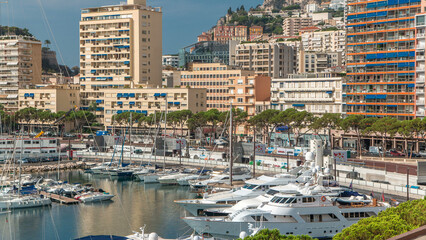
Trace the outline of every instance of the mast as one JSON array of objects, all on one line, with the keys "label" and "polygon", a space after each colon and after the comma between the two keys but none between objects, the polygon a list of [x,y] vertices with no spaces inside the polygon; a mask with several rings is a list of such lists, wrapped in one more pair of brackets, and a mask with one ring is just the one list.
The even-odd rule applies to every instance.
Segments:
[{"label": "mast", "polygon": [[167,92],[165,95],[165,125],[164,130],[163,147],[164,148],[163,151],[164,151],[163,154],[163,170],[165,173],[166,165],[166,161],[165,163],[166,157],[166,139],[167,123],[167,107],[168,109],[167,102]]},{"label": "mast", "polygon": [[257,177],[255,176],[256,172],[256,159],[255,161],[256,155],[256,127],[254,124],[253,133],[253,178]]},{"label": "mast", "polygon": [[[157,143],[158,127],[154,127],[156,128],[154,141],[153,145],[154,161],[155,165],[156,163],[157,157],[156,159],[157,151],[157,146],[156,142]],[[156,126],[156,115],[157,117],[156,111],[154,111],[154,126]]]},{"label": "mast", "polygon": [[232,187],[233,183],[233,171],[232,173],[233,168],[232,151],[232,144],[233,126],[233,122],[232,103],[230,103],[230,121],[229,138],[229,159],[230,179],[230,184]]},{"label": "mast", "polygon": [[18,196],[20,196],[21,186],[21,181],[22,165],[22,160],[23,144],[24,141],[23,136],[23,132],[21,129],[21,149],[20,153],[19,170],[19,174],[18,191]]},{"label": "mast", "polygon": [[60,141],[61,140],[57,139],[58,143],[58,159],[57,174],[58,178],[57,178],[59,182],[60,176],[60,172],[59,174],[60,169],[61,153],[61,146]]},{"label": "mast", "polygon": [[130,126],[129,137],[130,153],[130,165],[132,162],[132,153],[133,155],[132,146],[131,138],[132,128],[133,123],[132,120],[132,112],[130,112]]}]

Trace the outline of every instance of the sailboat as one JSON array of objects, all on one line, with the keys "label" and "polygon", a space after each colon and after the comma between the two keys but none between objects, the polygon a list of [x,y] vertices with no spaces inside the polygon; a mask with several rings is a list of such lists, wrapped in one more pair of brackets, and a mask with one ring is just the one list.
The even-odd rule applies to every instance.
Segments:
[{"label": "sailboat", "polygon": [[[19,178],[17,190],[17,195],[13,189],[8,192],[0,194],[0,210],[7,210],[25,208],[29,208],[47,206],[52,204],[51,200],[38,195],[23,195],[21,192],[22,186],[21,182],[22,180],[21,176],[22,170],[22,161],[19,161]],[[10,160],[15,162],[16,142],[15,138],[15,146],[12,157]],[[23,151],[23,144],[23,140],[21,140],[21,155]],[[23,139],[23,135],[21,130],[22,139]],[[4,167],[5,169],[7,164],[6,163]]]}]

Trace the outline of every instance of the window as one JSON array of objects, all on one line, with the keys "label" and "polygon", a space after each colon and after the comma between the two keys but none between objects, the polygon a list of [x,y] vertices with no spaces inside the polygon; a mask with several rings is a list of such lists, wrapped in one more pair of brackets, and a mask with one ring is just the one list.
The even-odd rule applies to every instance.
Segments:
[{"label": "window", "polygon": [[31,141],[26,140],[25,142],[24,140],[24,144],[28,144],[26,145],[31,144]]},{"label": "window", "polygon": [[56,144],[56,140],[49,140],[49,144]]}]

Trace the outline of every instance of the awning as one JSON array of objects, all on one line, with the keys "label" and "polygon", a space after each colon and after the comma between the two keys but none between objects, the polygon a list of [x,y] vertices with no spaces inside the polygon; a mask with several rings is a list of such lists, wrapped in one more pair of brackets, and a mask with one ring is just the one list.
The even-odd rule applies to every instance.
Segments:
[{"label": "awning", "polygon": [[388,95],[376,95],[376,99],[386,99],[386,96]]},{"label": "awning", "polygon": [[149,113],[147,111],[143,110],[142,113],[143,114],[147,115]]},{"label": "awning", "polygon": [[135,105],[135,102],[129,102],[129,105]]},{"label": "awning", "polygon": [[389,105],[386,107],[397,107],[397,105]]},{"label": "awning", "polygon": [[334,92],[332,91],[326,91],[327,94],[332,94]]},{"label": "awning", "polygon": [[96,100],[97,105],[98,104],[103,102],[103,100]]},{"label": "awning", "polygon": [[173,102],[168,102],[168,104],[173,104]]},{"label": "awning", "polygon": [[117,113],[117,114],[121,114],[122,112],[122,110],[118,110]]},{"label": "awning", "polygon": [[123,96],[124,98],[128,98],[129,96],[129,94],[128,93],[124,93]]},{"label": "awning", "polygon": [[8,99],[13,99],[18,98],[18,95],[16,94],[10,94],[12,95],[8,95],[7,98]]},{"label": "awning", "polygon": [[123,105],[123,102],[120,101],[116,103],[119,105]]},{"label": "awning", "polygon": [[296,107],[303,107],[306,105],[304,104],[294,104],[291,106]]},{"label": "awning", "polygon": [[160,97],[161,96],[162,97],[166,97],[167,95],[167,93],[161,93]]},{"label": "awning", "polygon": [[376,95],[367,95],[366,94],[365,99],[376,99]]},{"label": "awning", "polygon": [[174,105],[180,105],[180,102],[174,102]]},{"label": "awning", "polygon": [[408,84],[407,87],[415,87],[415,84],[411,83],[412,84]]},{"label": "awning", "polygon": [[30,94],[26,93],[25,92],[24,97],[29,97],[29,95]]},{"label": "awning", "polygon": [[156,93],[155,92],[154,97],[159,97],[160,95],[160,93]]},{"label": "awning", "polygon": [[129,93],[128,96],[132,98],[134,98],[135,97],[135,93]]},{"label": "awning", "polygon": [[29,95],[30,97],[34,97],[34,93],[30,93]]},{"label": "awning", "polygon": [[120,94],[119,92],[117,95],[117,98],[121,98],[122,96],[121,92]]}]

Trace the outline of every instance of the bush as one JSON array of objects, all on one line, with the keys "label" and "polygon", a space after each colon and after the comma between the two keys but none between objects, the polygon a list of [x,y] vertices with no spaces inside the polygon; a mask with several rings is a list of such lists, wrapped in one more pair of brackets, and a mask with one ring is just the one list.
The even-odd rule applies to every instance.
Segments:
[{"label": "bush", "polygon": [[313,240],[313,238],[307,235],[293,236],[295,235],[281,235],[279,231],[280,230],[275,229],[271,230],[267,229],[262,229],[254,236],[250,236],[243,239],[246,240]]},{"label": "bush", "polygon": [[371,240],[369,239],[378,240],[384,240],[401,234],[410,231],[426,224],[426,202],[425,198],[420,200],[416,200],[405,202],[394,208],[390,208],[385,211],[380,213],[377,217],[371,217],[360,220],[359,222],[345,229],[334,237],[333,240]]}]

